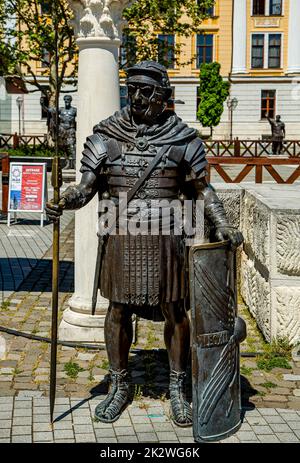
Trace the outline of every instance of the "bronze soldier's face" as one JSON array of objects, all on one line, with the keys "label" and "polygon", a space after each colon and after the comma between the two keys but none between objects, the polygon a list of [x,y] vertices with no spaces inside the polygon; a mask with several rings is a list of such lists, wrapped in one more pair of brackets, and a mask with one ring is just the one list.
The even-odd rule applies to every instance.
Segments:
[{"label": "bronze soldier's face", "polygon": [[128,86],[128,93],[131,101],[131,105],[132,115],[140,119],[150,121],[155,119],[156,115],[162,112],[163,105],[163,101],[155,96],[155,88],[153,85],[149,85],[140,83],[129,83]]}]

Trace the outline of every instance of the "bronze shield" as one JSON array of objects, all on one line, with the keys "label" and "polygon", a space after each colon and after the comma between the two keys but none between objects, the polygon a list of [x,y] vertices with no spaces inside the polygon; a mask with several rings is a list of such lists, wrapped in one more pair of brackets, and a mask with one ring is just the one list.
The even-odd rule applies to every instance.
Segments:
[{"label": "bronze shield", "polygon": [[228,241],[203,244],[191,247],[189,255],[189,265],[192,329],[192,370],[193,392],[193,427],[194,439],[198,442],[220,440],[236,432],[241,423],[241,401],[239,367],[239,345],[234,330],[236,318],[235,260],[235,254],[231,249]]}]

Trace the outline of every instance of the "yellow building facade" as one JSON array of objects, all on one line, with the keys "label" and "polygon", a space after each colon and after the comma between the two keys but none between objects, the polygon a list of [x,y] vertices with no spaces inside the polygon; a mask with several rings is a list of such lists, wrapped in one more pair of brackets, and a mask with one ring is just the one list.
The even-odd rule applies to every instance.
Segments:
[{"label": "yellow building facade", "polygon": [[[221,66],[221,73],[224,79],[231,81],[231,98],[236,98],[238,102],[232,116],[232,124],[233,136],[242,139],[257,139],[271,132],[265,115],[267,111],[271,117],[279,113],[286,124],[287,139],[299,139],[300,128],[300,0],[216,0],[215,5],[210,12],[210,17],[203,21],[200,32],[187,38],[181,37],[170,37],[171,43],[181,43],[181,51],[178,64],[170,66],[169,74],[174,93],[174,98],[185,104],[175,104],[175,110],[183,120],[204,134],[208,134],[211,130],[202,128],[196,116],[197,110],[197,89],[199,85],[199,69],[202,62],[218,61]],[[24,132],[33,134],[46,133],[46,120],[39,103],[40,92],[25,94],[24,109]],[[225,101],[221,123],[214,131],[214,138],[229,139],[231,127],[229,110]],[[15,130],[18,118],[17,107],[12,97],[11,107],[7,121],[7,133]],[[126,93],[124,73],[120,72],[121,104],[126,104]],[[36,74],[41,82],[47,84],[47,78],[42,77],[43,68],[37,63]],[[72,104],[77,105],[77,94],[74,88]],[[73,90],[66,82],[66,90]]]}]

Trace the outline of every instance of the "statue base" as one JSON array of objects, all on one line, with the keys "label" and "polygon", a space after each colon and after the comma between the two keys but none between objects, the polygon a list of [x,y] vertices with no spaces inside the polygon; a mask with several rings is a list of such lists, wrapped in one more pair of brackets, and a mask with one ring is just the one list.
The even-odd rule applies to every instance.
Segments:
[{"label": "statue base", "polygon": [[89,307],[91,303],[73,296],[69,302],[69,307],[63,312],[63,316],[58,331],[58,336],[59,340],[64,341],[80,342],[88,344],[105,344],[104,335],[104,324],[108,305],[108,301],[100,296],[97,306],[95,315],[91,315],[91,310]]}]

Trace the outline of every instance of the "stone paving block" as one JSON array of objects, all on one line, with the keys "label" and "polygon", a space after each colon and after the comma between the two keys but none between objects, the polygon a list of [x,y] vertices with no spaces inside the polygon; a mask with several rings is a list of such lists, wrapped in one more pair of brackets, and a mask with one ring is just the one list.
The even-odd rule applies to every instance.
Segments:
[{"label": "stone paving block", "polygon": [[33,426],[33,431],[36,432],[52,432],[52,428],[50,423],[48,419],[48,423],[34,423]]},{"label": "stone paving block", "polygon": [[255,434],[272,434],[273,432],[271,428],[269,426],[265,425],[259,425],[257,426],[253,425],[252,428]]},{"label": "stone paving block", "polygon": [[148,416],[138,415],[131,415],[131,419],[132,423],[137,424],[144,424],[151,423],[151,421],[149,417]]},{"label": "stone paving block", "polygon": [[298,428],[297,430],[293,430],[294,434],[296,435],[300,442],[300,431]]},{"label": "stone paving block", "polygon": [[12,420],[0,420],[0,429],[3,429],[10,428],[12,424]]},{"label": "stone paving block", "polygon": [[12,435],[31,435],[32,427],[29,425],[25,425],[17,426],[13,425],[12,430]]},{"label": "stone paving block", "polygon": [[[72,429],[73,429],[73,424],[71,420],[62,420],[58,422],[55,422],[54,425],[54,430]],[[43,423],[38,423],[41,424]]]},{"label": "stone paving block", "polygon": [[250,424],[244,421],[243,423],[242,421],[242,424],[239,430],[242,431],[251,431],[251,427]]},{"label": "stone paving block", "polygon": [[133,427],[119,427],[115,425],[114,428],[115,434],[116,432],[117,437],[123,435],[123,436],[130,435],[135,435],[135,432]]},{"label": "stone paving block", "polygon": [[10,438],[0,438],[0,443],[10,443],[11,442]]},{"label": "stone paving block", "polygon": [[171,425],[173,424],[169,422],[168,424],[167,422],[161,423],[155,423],[151,422],[152,425],[155,431],[168,432],[173,431],[178,429],[179,430],[184,428],[174,427]]},{"label": "stone paving block", "polygon": [[258,438],[261,443],[280,443],[280,441],[276,435],[274,434],[269,434],[263,435],[265,434],[260,434],[259,433]]},{"label": "stone paving block", "polygon": [[122,418],[118,419],[115,423],[115,426],[120,427],[130,427],[132,426],[132,422],[131,422],[130,418]]},{"label": "stone paving block", "polygon": [[291,432],[290,433],[286,432],[288,433],[276,433],[277,436],[280,441],[280,442],[285,443],[290,443],[295,442],[299,443],[299,439],[295,434]]},{"label": "stone paving block", "polygon": [[49,423],[50,417],[50,415],[49,414],[46,414],[42,415],[34,415],[33,418],[33,423]]},{"label": "stone paving block", "polygon": [[[260,413],[263,417],[267,416],[271,416],[278,415],[277,409],[276,411],[275,408],[259,408]],[[248,411],[247,414],[248,416]]]},{"label": "stone paving block", "polygon": [[93,425],[95,429],[113,429],[113,424],[111,423],[105,423],[98,421],[93,421]]},{"label": "stone paving block", "polygon": [[116,437],[115,432],[113,428],[109,429],[95,429],[95,434],[97,438]]},{"label": "stone paving block", "polygon": [[154,433],[137,433],[137,437],[139,442],[158,442],[158,438],[156,434]]},{"label": "stone paving block", "polygon": [[178,441],[177,435],[175,433],[169,432],[156,432],[158,438],[160,442],[165,443],[163,442],[170,441]]},{"label": "stone paving block", "polygon": [[76,442],[92,442],[90,443],[96,442],[96,439],[94,434],[90,434],[86,433],[88,434],[75,434],[75,438]]},{"label": "stone paving block", "polygon": [[73,417],[73,423],[77,425],[86,424],[93,424],[93,418],[90,416],[77,416]]},{"label": "stone paving block", "polygon": [[10,436],[10,428],[6,429],[8,428],[4,429],[0,429],[0,438],[9,438]]},{"label": "stone paving block", "polygon": [[289,426],[294,432],[299,431],[300,431],[300,420],[296,421],[298,422],[294,421],[289,422]]},{"label": "stone paving block", "polygon": [[154,432],[154,428],[151,423],[147,424],[135,424],[134,426],[134,430],[137,432],[141,432],[139,433],[146,432]]},{"label": "stone paving block", "polygon": [[260,409],[254,408],[255,409],[247,410],[243,410],[245,413],[246,417],[251,416],[261,416]]},{"label": "stone paving block", "polygon": [[242,442],[247,442],[256,441],[258,440],[257,437],[253,431],[238,431],[236,435],[237,438]]},{"label": "stone paving block", "polygon": [[147,416],[147,410],[143,409],[145,408],[133,407],[129,407],[128,410],[130,415],[133,416]]},{"label": "stone paving block", "polygon": [[14,436],[13,434],[11,441],[13,443],[32,443],[32,436],[30,435],[20,435]]},{"label": "stone paving block", "polygon": [[9,404],[2,403],[4,404],[0,404],[0,412],[3,411],[11,411],[13,407],[13,403],[7,403]]},{"label": "stone paving block", "polygon": [[76,434],[93,433],[93,426],[91,425],[75,425],[74,423],[74,430]]},{"label": "stone paving block", "polygon": [[14,417],[27,417],[32,415],[32,412],[31,407],[29,408],[19,408],[21,409],[15,408],[14,411]]},{"label": "stone paving block", "polygon": [[32,409],[32,402],[31,400],[27,401],[23,400],[18,400],[20,401],[15,401],[14,407],[15,411],[17,409]]},{"label": "stone paving block", "polygon": [[168,417],[164,416],[160,416],[158,417],[150,417],[150,419],[153,424],[156,423],[170,422],[170,419]]},{"label": "stone paving block", "polygon": [[278,415],[270,415],[265,417],[266,420],[268,424],[272,423],[273,424],[279,423],[280,424],[284,424],[285,422],[285,421],[281,415],[277,414]]},{"label": "stone paving block", "polygon": [[291,428],[286,424],[276,423],[274,424],[270,424],[270,426],[273,432],[276,433],[289,433],[291,432]]},{"label": "stone paving block", "polygon": [[229,444],[234,443],[238,443],[240,442],[238,438],[235,436],[231,436],[227,438],[218,442],[223,443],[231,443]]},{"label": "stone paving block", "polygon": [[45,442],[52,441],[53,439],[53,435],[51,431],[43,431],[39,432],[34,432],[33,434],[33,438],[34,442]]},{"label": "stone paving block", "polygon": [[69,439],[73,439],[74,437],[74,431],[72,430],[65,429],[63,430],[54,430],[54,439],[56,440]]},{"label": "stone paving block", "polygon": [[[192,428],[186,428],[174,427],[173,432],[175,431],[176,435],[180,437],[191,437],[193,436],[193,432]],[[157,431],[156,427],[154,428],[157,434],[160,432],[169,432],[166,430]]]},{"label": "stone paving block", "polygon": [[[45,397],[41,397],[43,398],[34,398],[33,401],[34,407],[42,407],[49,406],[49,398]],[[57,400],[56,403],[57,404],[58,404]]]},{"label": "stone paving block", "polygon": [[48,405],[47,407],[43,406],[38,406],[40,407],[33,407],[33,413],[34,415],[38,415],[43,414],[41,415],[48,414],[49,416],[50,412],[50,408]]},{"label": "stone paving block", "polygon": [[74,416],[89,416],[91,415],[90,410],[89,408],[77,408],[79,409],[72,410],[73,417]]},{"label": "stone paving block", "polygon": [[280,414],[284,419],[286,422],[297,421],[299,420],[299,416],[295,413],[290,410],[288,411],[291,413],[282,413]]},{"label": "stone paving block", "polygon": [[267,423],[265,419],[261,416],[250,416],[246,415],[246,420],[251,426],[256,425],[266,425]]},{"label": "stone paving block", "polygon": [[12,417],[12,412],[0,412],[0,420],[4,420],[11,419]]},{"label": "stone paving block", "polygon": [[0,397],[0,404],[8,404],[13,403],[13,397]]}]

